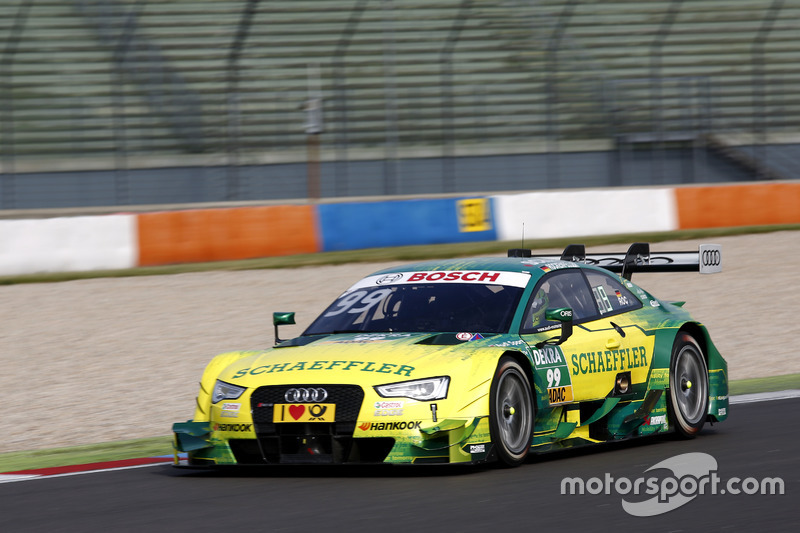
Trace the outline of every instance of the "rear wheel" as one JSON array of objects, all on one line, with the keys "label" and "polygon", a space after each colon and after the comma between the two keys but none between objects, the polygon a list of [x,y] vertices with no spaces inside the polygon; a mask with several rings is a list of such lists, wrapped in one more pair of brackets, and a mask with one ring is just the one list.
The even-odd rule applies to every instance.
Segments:
[{"label": "rear wheel", "polygon": [[707,414],[709,402],[708,393],[708,372],[706,362],[702,350],[697,342],[691,335],[680,332],[674,343],[670,369],[670,404],[671,421],[674,425],[679,436],[686,438],[693,438],[703,427]]},{"label": "rear wheel", "polygon": [[534,407],[529,380],[521,367],[513,358],[507,356],[500,359],[490,390],[490,428],[492,440],[501,463],[506,466],[517,466],[523,462],[527,456],[531,445],[534,423]]}]

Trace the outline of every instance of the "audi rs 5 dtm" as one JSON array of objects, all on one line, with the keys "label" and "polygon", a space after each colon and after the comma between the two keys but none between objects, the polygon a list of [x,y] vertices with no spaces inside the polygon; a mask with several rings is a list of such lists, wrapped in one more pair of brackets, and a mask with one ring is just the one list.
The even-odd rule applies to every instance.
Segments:
[{"label": "audi rs 5 dtm", "polygon": [[626,253],[587,254],[582,245],[569,245],[560,256],[532,257],[529,250],[509,250],[509,258],[481,258],[423,262],[377,272],[351,285],[296,338],[280,341],[278,326],[294,323],[294,313],[274,313],[276,345],[262,351],[234,351],[214,357],[202,376],[193,419],[173,426],[177,464],[191,466],[384,463],[401,464],[500,462],[514,467],[532,453],[671,432],[686,439],[697,435],[707,421],[724,421],[728,414],[727,366],[705,327],[683,308],[684,303],[661,300],[632,282],[632,273],[697,271],[710,274],[721,270],[721,247],[703,244],[697,251],[651,253],[647,243],[634,243]]}]

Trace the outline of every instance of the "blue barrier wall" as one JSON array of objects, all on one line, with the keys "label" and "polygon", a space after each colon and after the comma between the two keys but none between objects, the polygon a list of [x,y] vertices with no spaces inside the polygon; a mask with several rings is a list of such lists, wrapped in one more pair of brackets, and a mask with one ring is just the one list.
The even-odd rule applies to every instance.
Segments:
[{"label": "blue barrier wall", "polygon": [[428,199],[358,203],[324,204],[318,206],[323,251],[333,251],[426,244],[489,241],[497,240],[491,198],[466,198]]}]

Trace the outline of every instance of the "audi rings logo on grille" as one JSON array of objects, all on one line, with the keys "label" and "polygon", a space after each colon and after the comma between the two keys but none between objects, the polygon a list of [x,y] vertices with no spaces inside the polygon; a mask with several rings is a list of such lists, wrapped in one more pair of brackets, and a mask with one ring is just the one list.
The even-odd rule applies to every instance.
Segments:
[{"label": "audi rings logo on grille", "polygon": [[721,263],[721,254],[719,250],[712,249],[702,250],[702,264],[705,266],[719,266]]},{"label": "audi rings logo on grille", "polygon": [[317,403],[322,402],[328,397],[328,392],[323,388],[292,388],[287,390],[284,396],[285,400],[290,403],[309,402]]}]

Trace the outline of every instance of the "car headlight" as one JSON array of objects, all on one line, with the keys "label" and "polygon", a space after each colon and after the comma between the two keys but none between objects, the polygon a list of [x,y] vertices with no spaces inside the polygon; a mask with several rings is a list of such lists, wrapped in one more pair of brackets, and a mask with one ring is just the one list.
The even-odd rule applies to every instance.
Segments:
[{"label": "car headlight", "polygon": [[436,400],[446,398],[449,385],[450,378],[446,376],[437,377],[396,383],[376,386],[374,388],[381,397],[391,398],[392,397],[405,397],[422,401]]},{"label": "car headlight", "polygon": [[245,392],[246,388],[234,385],[218,380],[217,379],[212,395],[212,403],[216,403],[222,400],[229,399],[234,399],[238,398]]}]

